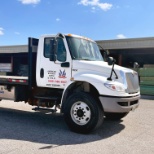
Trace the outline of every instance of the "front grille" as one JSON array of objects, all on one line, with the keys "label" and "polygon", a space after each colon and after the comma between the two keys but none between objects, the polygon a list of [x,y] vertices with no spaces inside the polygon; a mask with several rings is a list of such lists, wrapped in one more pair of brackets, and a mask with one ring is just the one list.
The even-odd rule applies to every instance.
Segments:
[{"label": "front grille", "polygon": [[134,73],[126,73],[127,88],[127,92],[130,94],[137,93],[139,90],[139,80],[138,75],[135,71]]}]

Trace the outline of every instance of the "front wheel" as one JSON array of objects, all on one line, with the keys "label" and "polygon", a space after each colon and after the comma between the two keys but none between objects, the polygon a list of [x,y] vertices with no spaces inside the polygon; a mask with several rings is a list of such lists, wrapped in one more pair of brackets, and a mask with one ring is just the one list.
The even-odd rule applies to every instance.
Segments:
[{"label": "front wheel", "polygon": [[64,108],[64,117],[67,124],[70,129],[75,132],[80,133],[88,133],[97,128],[101,125],[103,121],[104,115],[102,107],[98,103],[90,94],[82,92],[79,92],[72,94],[68,99]]}]

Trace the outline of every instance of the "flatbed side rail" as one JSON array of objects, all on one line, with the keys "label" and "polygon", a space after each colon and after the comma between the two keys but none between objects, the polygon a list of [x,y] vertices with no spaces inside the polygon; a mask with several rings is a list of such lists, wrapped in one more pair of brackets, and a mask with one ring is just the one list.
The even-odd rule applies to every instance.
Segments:
[{"label": "flatbed side rail", "polygon": [[3,85],[20,85],[18,84],[23,85],[28,85],[28,77],[13,76],[0,76],[0,84]]}]

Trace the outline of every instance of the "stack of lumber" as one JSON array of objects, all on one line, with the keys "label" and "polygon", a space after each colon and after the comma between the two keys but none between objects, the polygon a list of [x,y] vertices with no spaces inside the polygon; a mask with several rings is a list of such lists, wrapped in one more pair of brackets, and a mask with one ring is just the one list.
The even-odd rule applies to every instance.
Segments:
[{"label": "stack of lumber", "polygon": [[140,82],[140,86],[141,94],[144,95],[154,95],[154,65],[144,65],[144,67],[139,69]]}]

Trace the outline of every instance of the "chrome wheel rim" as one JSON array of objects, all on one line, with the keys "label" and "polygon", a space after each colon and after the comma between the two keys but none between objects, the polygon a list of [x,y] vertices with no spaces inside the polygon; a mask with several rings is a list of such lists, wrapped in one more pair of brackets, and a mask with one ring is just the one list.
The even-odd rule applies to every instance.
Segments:
[{"label": "chrome wheel rim", "polygon": [[71,110],[70,112],[72,113],[70,113],[73,120],[76,124],[80,125],[84,125],[88,123],[90,121],[91,117],[91,111],[89,106],[85,103],[81,101],[77,101],[79,102],[74,103],[72,107],[71,106]]}]

